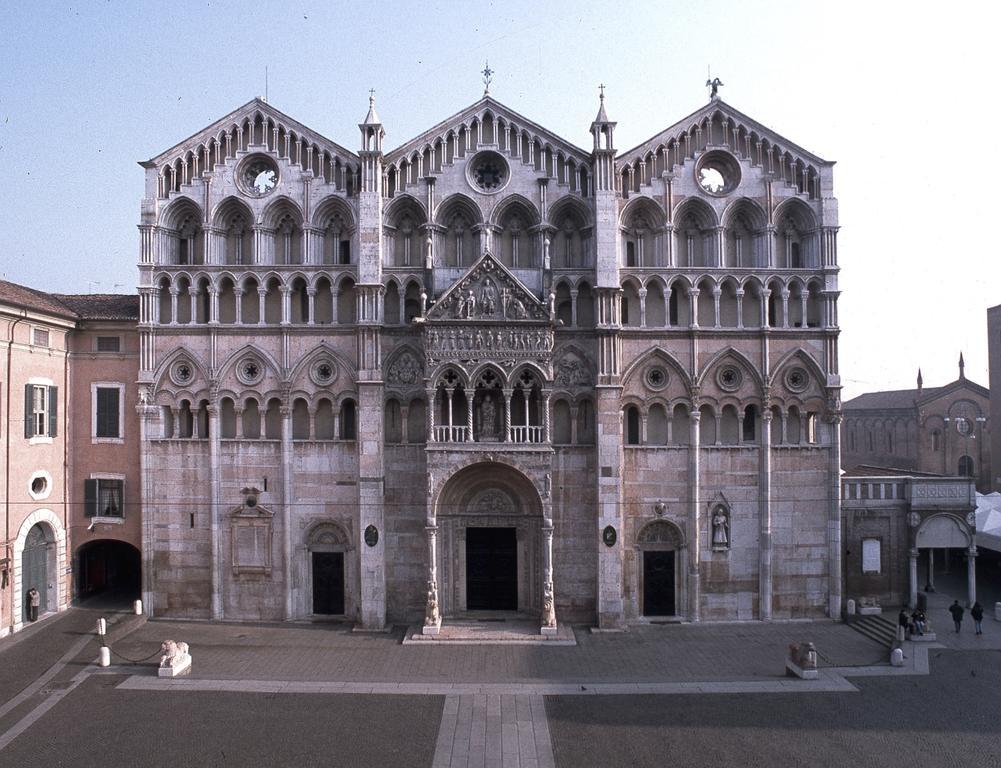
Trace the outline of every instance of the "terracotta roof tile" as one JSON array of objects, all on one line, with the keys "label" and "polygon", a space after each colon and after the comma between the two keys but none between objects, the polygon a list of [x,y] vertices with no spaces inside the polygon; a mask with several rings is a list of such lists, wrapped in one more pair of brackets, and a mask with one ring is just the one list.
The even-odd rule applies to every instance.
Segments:
[{"label": "terracotta roof tile", "polygon": [[48,313],[62,317],[75,319],[77,315],[75,311],[60,301],[53,295],[11,282],[0,280],[0,303],[5,303],[20,308],[41,312]]},{"label": "terracotta roof tile", "polygon": [[139,297],[134,294],[82,294],[76,295],[54,294],[55,298],[69,307],[83,320],[110,320],[139,321]]}]

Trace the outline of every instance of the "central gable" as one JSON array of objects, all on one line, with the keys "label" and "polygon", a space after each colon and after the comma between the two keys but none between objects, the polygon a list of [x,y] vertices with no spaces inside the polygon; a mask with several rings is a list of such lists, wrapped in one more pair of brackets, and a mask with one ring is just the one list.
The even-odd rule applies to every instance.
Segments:
[{"label": "central gable", "polygon": [[448,289],[428,312],[425,319],[429,321],[477,321],[504,322],[517,321],[551,322],[553,315],[552,308],[543,303],[502,264],[490,252],[486,252],[470,268],[467,272]]},{"label": "central gable", "polygon": [[[572,158],[578,163],[590,162],[590,153],[575,145],[488,96],[484,97],[477,102],[434,126],[397,148],[386,153],[387,165],[409,160],[437,144],[446,142],[449,136],[456,136],[463,131],[467,133],[473,131],[487,119],[491,120],[496,132],[507,130],[527,134],[537,147],[550,147],[554,154],[560,154],[567,158]],[[494,141],[484,144],[496,145],[500,144],[495,135]]]}]

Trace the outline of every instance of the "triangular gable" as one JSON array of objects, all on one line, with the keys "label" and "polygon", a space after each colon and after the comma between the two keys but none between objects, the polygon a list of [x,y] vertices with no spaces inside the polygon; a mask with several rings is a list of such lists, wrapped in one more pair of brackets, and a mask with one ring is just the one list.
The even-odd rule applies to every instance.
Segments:
[{"label": "triangular gable", "polygon": [[551,310],[528,289],[502,264],[493,257],[491,253],[486,252],[468,271],[447,290],[426,315],[427,321],[550,321]]},{"label": "triangular gable", "polygon": [[468,128],[488,112],[492,115],[495,121],[499,118],[504,122],[516,126],[520,129],[534,135],[536,144],[543,146],[549,145],[555,151],[574,158],[579,162],[589,162],[591,153],[575,145],[497,101],[488,95],[475,103],[428,129],[416,137],[386,154],[386,163],[391,164],[410,157],[415,152],[420,152],[440,139],[444,141],[450,132],[457,131],[464,126]]},{"label": "triangular gable", "polygon": [[231,128],[242,124],[245,119],[253,120],[260,114],[279,126],[307,141],[310,145],[314,144],[333,155],[358,162],[357,155],[300,123],[259,98],[254,99],[170,148],[164,151],[147,161],[139,163],[144,167],[156,167],[169,162],[212,141]]},{"label": "triangular gable", "polygon": [[931,392],[924,390],[921,397],[915,403],[920,406],[925,406],[939,399],[963,390],[967,390],[972,394],[988,400],[991,394],[988,389],[968,379],[963,378],[955,381],[947,385],[935,389]]},{"label": "triangular gable", "polygon": [[680,136],[696,126],[701,125],[718,113],[726,117],[732,130],[742,127],[749,133],[754,133],[771,144],[791,153],[809,164],[830,166],[835,163],[826,160],[790,141],[773,130],[751,118],[720,99],[716,99],[637,146],[619,154],[617,161],[629,163],[640,160],[666,146],[673,141],[678,141]]}]

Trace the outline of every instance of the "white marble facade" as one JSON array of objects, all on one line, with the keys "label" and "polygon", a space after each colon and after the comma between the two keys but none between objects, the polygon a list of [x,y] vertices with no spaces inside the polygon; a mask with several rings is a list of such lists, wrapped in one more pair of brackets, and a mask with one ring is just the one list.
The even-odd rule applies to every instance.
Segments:
[{"label": "white marble facade", "polygon": [[145,599],[155,615],[267,620],[345,617],[369,628],[423,619],[429,632],[448,619],[486,609],[537,617],[544,632],[560,621],[585,621],[609,628],[651,619],[700,621],[808,617],[840,614],[837,269],[832,166],[717,99],[628,152],[618,152],[602,98],[587,150],[566,141],[488,96],[389,152],[373,102],[360,126],[361,149],[351,152],[256,99],[148,162],[141,222],[141,396]]}]

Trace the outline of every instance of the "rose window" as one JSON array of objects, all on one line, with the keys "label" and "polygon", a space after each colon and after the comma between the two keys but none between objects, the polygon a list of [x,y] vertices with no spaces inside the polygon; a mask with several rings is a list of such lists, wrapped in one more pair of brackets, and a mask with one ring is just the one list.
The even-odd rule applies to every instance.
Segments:
[{"label": "rose window", "polygon": [[739,369],[733,366],[727,366],[719,370],[717,377],[717,382],[721,389],[728,391],[735,391],[740,387],[743,379],[743,375]]}]

